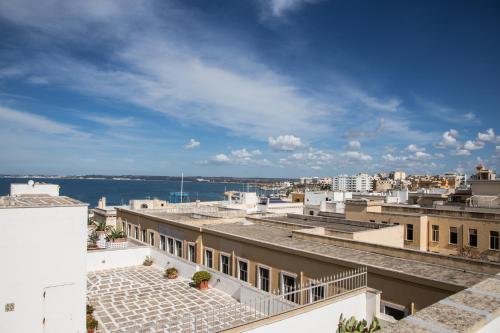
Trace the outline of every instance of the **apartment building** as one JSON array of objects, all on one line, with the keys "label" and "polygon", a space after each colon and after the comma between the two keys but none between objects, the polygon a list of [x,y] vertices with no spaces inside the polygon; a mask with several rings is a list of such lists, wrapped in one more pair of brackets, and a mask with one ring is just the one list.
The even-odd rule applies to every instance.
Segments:
[{"label": "apartment building", "polygon": [[500,211],[493,209],[475,208],[471,207],[437,206],[433,208],[405,205],[399,205],[385,204],[381,201],[363,199],[365,200],[350,200],[346,201],[345,216],[348,220],[404,225],[405,231],[405,247],[422,251],[427,251],[446,254],[465,255],[474,258],[483,258],[500,262]]},{"label": "apartment building", "polygon": [[345,175],[339,175],[333,178],[332,191],[358,192],[365,192],[372,191],[373,187],[373,177],[367,174],[360,173],[356,175],[351,176]]},{"label": "apartment building", "polygon": [[59,195],[59,185],[46,184],[42,186],[31,181],[27,184],[12,184],[11,195],[0,197],[0,224],[2,228],[0,247],[2,255],[2,270],[0,294],[0,301],[2,308],[0,312],[0,332],[25,333],[85,332],[86,276],[86,255],[87,221],[88,210],[87,205],[77,200]]},{"label": "apartment building", "polygon": [[[337,217],[319,216],[309,216],[290,214],[283,218],[271,217],[244,217],[224,216],[228,211],[206,214],[196,210],[177,213],[171,211],[153,210],[135,211],[130,209],[118,208],[118,221],[134,232],[129,237],[168,253],[221,272],[264,291],[275,289],[293,289],[295,285],[314,281],[323,276],[340,272],[362,265],[368,267],[368,286],[382,291],[382,311],[400,318],[474,284],[499,271],[500,267],[497,263],[480,262],[460,257],[452,257],[406,249],[403,239],[404,229],[398,225],[384,230],[382,225],[348,221]],[[396,244],[375,244],[369,240],[401,239],[400,247]],[[377,236],[376,232],[382,232],[385,236]],[[365,239],[355,239],[359,236]]]}]

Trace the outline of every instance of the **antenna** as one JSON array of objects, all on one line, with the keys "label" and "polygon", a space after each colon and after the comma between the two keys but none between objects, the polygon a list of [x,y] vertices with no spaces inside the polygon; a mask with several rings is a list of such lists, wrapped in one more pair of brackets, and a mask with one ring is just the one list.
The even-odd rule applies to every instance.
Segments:
[{"label": "antenna", "polygon": [[180,198],[180,202],[183,203],[183,171],[181,174],[181,187]]}]

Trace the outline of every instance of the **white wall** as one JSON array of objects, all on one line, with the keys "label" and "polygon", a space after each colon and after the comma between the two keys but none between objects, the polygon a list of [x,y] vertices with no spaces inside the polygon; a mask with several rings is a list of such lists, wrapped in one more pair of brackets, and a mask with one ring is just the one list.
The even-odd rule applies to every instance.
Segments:
[{"label": "white wall", "polygon": [[53,184],[45,184],[35,183],[31,184],[25,183],[27,184],[11,184],[10,193],[11,196],[15,196],[25,194],[47,194],[51,196],[59,196],[59,185]]},{"label": "white wall", "polygon": [[93,271],[107,269],[118,268],[141,265],[146,257],[150,255],[150,248],[146,247],[133,247],[135,248],[119,249],[94,250],[87,252],[87,271]]},{"label": "white wall", "polygon": [[335,332],[341,314],[345,317],[355,316],[358,320],[367,319],[370,323],[373,317],[373,313],[367,313],[367,309],[373,309],[375,306],[367,306],[367,300],[372,303],[375,298],[371,297],[369,299],[368,293],[361,293],[361,294],[332,303],[326,305],[307,312],[301,313],[291,317],[252,329],[247,330],[246,332],[259,333],[275,332],[300,333],[306,332],[323,333],[321,332],[330,333]]},{"label": "white wall", "polygon": [[[0,331],[13,333],[86,332],[85,312],[86,298],[86,269],[87,206],[74,207],[16,208],[0,208],[0,224],[2,228],[0,235],[1,271],[0,290]],[[14,303],[14,312],[4,312],[4,306],[8,303]],[[45,328],[43,322],[44,316],[46,319]]]}]

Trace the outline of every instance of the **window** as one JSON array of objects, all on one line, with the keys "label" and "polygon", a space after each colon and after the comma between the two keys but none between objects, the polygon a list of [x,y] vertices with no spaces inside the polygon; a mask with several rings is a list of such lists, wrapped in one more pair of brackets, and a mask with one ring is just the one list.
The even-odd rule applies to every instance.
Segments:
[{"label": "window", "polygon": [[195,244],[188,244],[188,260],[191,262],[196,263],[196,249]]},{"label": "window", "polygon": [[131,236],[131,226],[130,223],[127,227],[127,236]]},{"label": "window", "polygon": [[206,266],[210,268],[213,268],[213,250],[209,249],[205,249],[204,264]]},{"label": "window", "polygon": [[370,222],[375,222],[375,220],[370,220]]},{"label": "window", "polygon": [[168,251],[170,254],[174,254],[174,240],[171,238],[167,238],[167,247]]},{"label": "window", "polygon": [[243,281],[248,282],[248,262],[245,260],[238,260],[238,278]]},{"label": "window", "polygon": [[282,291],[285,295],[285,299],[286,299],[292,302],[296,302],[298,299],[296,292],[295,294],[296,286],[296,279],[295,275],[290,275],[292,274],[282,272],[281,275],[281,287]]},{"label": "window", "polygon": [[455,227],[450,227],[450,230],[449,243],[452,244],[456,245],[458,242],[458,237],[457,228]]},{"label": "window", "polygon": [[141,238],[142,242],[144,242],[145,244],[146,240],[146,231],[144,228],[142,231],[141,229],[142,235],[141,234],[142,238],[142,240]]},{"label": "window", "polygon": [[122,230],[125,231],[126,231],[126,222],[122,222]]},{"label": "window", "polygon": [[258,283],[257,287],[262,290],[264,291],[269,292],[270,288],[270,269],[265,267],[259,266],[258,269]]},{"label": "window", "polygon": [[469,229],[469,246],[473,247],[477,247],[478,246],[477,229]]},{"label": "window", "polygon": [[230,258],[228,255],[222,254],[220,256],[220,271],[225,274],[230,274]]},{"label": "window", "polygon": [[160,235],[160,249],[164,251],[166,251],[166,237],[164,235]]},{"label": "window", "polygon": [[413,241],[413,224],[407,224],[406,227],[406,240],[411,241]]},{"label": "window", "polygon": [[309,215],[313,216],[314,215],[314,211],[310,210],[312,211],[309,211]]},{"label": "window", "polygon": [[495,250],[499,250],[499,237],[500,239],[499,232],[497,231],[490,231],[490,249]]},{"label": "window", "polygon": [[153,241],[155,241],[154,236],[154,232],[150,232],[150,245],[153,246],[154,246],[155,242]]},{"label": "window", "polygon": [[182,241],[178,240],[175,240],[175,253],[178,257],[182,257]]},{"label": "window", "polygon": [[134,229],[134,235],[135,239],[139,239],[139,230],[138,226],[135,226]]},{"label": "window", "polygon": [[435,242],[439,242],[439,225],[432,225],[432,241]]},{"label": "window", "polygon": [[316,282],[312,282],[311,284],[312,288],[310,290],[310,302],[315,302],[321,300],[325,298],[325,287],[323,286],[315,286],[319,284]]}]

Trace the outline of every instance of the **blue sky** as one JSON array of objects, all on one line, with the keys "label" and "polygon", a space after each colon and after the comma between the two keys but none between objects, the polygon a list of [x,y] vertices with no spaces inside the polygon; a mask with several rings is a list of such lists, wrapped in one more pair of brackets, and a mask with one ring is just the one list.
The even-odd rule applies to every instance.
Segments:
[{"label": "blue sky", "polygon": [[276,177],[404,170],[409,173],[432,174],[457,170],[470,172],[478,162],[499,170],[500,164],[500,4],[496,1],[317,1],[313,0],[169,1],[48,1],[0,1],[0,138],[3,143],[0,158],[0,173],[101,174],[206,175]]}]

